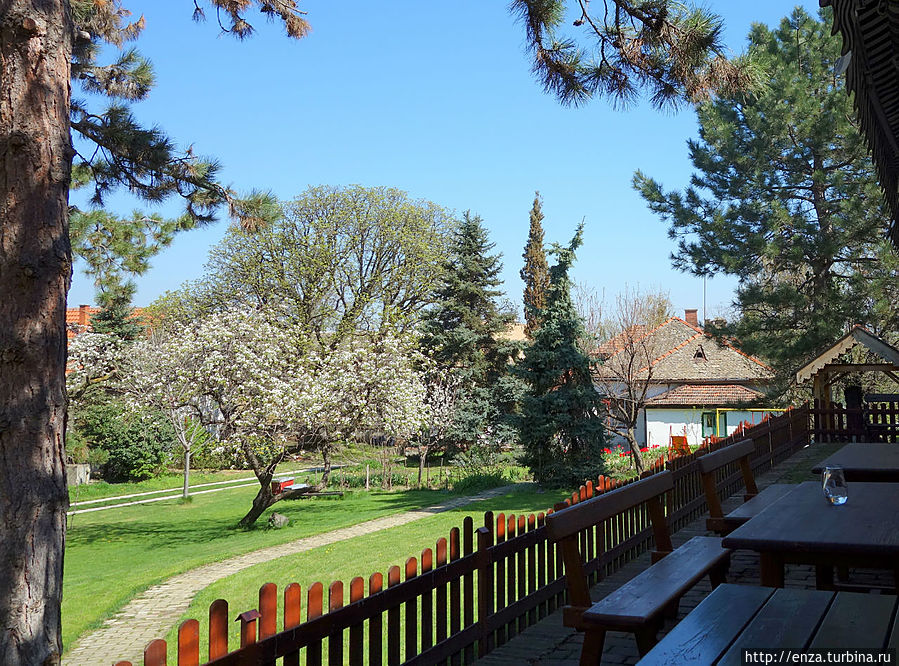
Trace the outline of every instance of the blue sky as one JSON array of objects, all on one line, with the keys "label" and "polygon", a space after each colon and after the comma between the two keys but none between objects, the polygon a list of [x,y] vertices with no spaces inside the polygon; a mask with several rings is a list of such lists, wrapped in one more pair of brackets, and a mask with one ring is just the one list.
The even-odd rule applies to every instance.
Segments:
[{"label": "blue sky", "polygon": [[[205,24],[191,21],[192,3],[184,1],[128,0],[124,3],[136,16],[144,13],[148,27],[136,45],[154,64],[158,82],[149,99],[135,106],[136,115],[144,122],[161,126],[182,146],[193,144],[196,153],[215,157],[223,164],[222,179],[240,191],[265,188],[288,200],[312,185],[387,185],[459,212],[469,209],[481,216],[503,258],[506,296],[520,304],[522,287],[518,274],[535,189],[542,194],[546,240],[567,243],[580,220],[585,220],[585,239],[572,278],[612,297],[626,285],[667,290],[677,311],[703,305],[703,280],[672,270],[669,257],[674,245],[663,222],[651,214],[630,185],[633,172],[639,168],[669,189],[687,184],[690,173],[685,141],[696,134],[695,116],[689,109],[674,115],[654,111],[645,101],[623,112],[601,99],[577,109],[562,107],[534,82],[525,53],[523,31],[501,2],[455,0],[373,2],[306,0],[300,4],[312,26],[311,36],[299,41],[286,39],[282,27],[253,15],[258,34],[243,43],[221,34],[211,11]],[[180,235],[139,280],[134,305],[145,306],[163,293],[201,275],[210,248],[221,238],[229,223],[225,221]],[[725,42],[735,54],[743,51],[751,22],[777,23],[794,5],[768,0],[749,3],[713,0],[706,5],[725,18]],[[708,316],[722,313],[732,300],[734,280],[718,276],[707,283]],[[95,303],[93,286],[77,263],[68,304]],[[122,193],[109,198],[107,207],[123,215],[143,206]],[[176,215],[177,201],[158,209]],[[819,4],[812,0],[801,3],[813,14]]]}]

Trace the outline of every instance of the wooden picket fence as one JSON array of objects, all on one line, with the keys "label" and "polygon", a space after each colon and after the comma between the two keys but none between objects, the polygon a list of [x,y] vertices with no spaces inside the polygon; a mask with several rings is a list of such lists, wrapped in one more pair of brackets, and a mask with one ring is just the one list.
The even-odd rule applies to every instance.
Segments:
[{"label": "wooden picket fence", "polygon": [[[476,528],[471,516],[417,558],[407,558],[404,568],[390,567],[385,580],[380,572],[369,576],[367,588],[361,576],[351,580],[347,590],[339,580],[326,587],[316,582],[305,591],[306,621],[302,621],[304,591],[295,582],[283,590],[282,630],[278,631],[278,591],[272,583],[260,588],[258,608],[237,615],[241,630],[239,648],[229,652],[228,633],[230,613],[226,600],[217,600],[210,606],[208,624],[208,666],[248,664],[299,666],[339,665],[470,664],[564,604],[565,588],[560,551],[547,539],[544,521],[549,511],[525,516],[485,513],[483,523]],[[703,454],[749,438],[757,444],[751,462],[757,473],[772,467],[809,443],[810,409],[805,405],[753,426],[742,424],[734,434],[724,439],[709,439],[697,452],[657,462],[644,477],[666,468],[674,473],[674,489],[666,499],[666,510],[673,532],[707,511],[696,458]],[[587,573],[593,582],[610,574],[652,546],[652,531],[645,505],[637,505],[584,532]],[[177,665],[199,666],[200,623],[189,619],[178,630]],[[596,482],[588,481],[555,509],[585,500],[624,484],[600,475]],[[162,640],[153,640],[144,651],[144,666],[166,666],[168,645]],[[743,487],[739,471],[733,466],[722,469],[717,482],[723,497]],[[115,666],[132,666],[123,660]]]},{"label": "wooden picket fence", "polygon": [[845,407],[839,403],[831,403],[828,407],[816,399],[811,410],[813,420],[812,435],[817,442],[843,442],[862,441],[899,442],[899,396],[874,394],[867,396],[861,407]]}]

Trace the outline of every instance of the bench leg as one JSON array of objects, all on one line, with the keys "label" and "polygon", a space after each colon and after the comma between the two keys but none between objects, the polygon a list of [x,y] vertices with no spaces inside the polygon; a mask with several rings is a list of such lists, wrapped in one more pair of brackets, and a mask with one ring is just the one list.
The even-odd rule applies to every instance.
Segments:
[{"label": "bench leg", "polygon": [[849,579],[849,567],[844,565],[837,565],[837,574],[839,581],[843,582],[847,582]]},{"label": "bench leg", "polygon": [[603,628],[584,631],[584,640],[579,664],[582,666],[599,666],[603,650],[606,631]]},{"label": "bench leg", "polygon": [[833,566],[826,564],[817,564],[815,568],[816,570],[816,588],[819,590],[834,590],[833,571]]},{"label": "bench leg", "polygon": [[709,571],[709,578],[712,589],[715,589],[717,586],[726,582],[726,576],[730,563],[728,559],[722,565],[715,567]]},{"label": "bench leg", "polygon": [[647,654],[657,643],[657,639],[658,627],[653,623],[652,625],[642,628],[635,632],[635,636],[639,654],[641,658]]},{"label": "bench leg", "polygon": [[675,599],[665,607],[664,612],[664,616],[667,618],[672,619],[676,618],[678,613],[679,607],[679,599]]}]

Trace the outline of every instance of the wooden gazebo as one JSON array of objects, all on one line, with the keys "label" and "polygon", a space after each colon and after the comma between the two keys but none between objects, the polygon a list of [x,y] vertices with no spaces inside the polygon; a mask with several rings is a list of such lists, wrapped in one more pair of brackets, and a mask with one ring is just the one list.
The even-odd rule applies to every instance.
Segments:
[{"label": "wooden gazebo", "polygon": [[[830,407],[832,403],[832,387],[835,381],[852,373],[868,372],[872,371],[884,373],[899,385],[899,350],[880,338],[871,333],[861,325],[855,325],[849,332],[833,345],[799,370],[796,375],[797,383],[804,384],[811,380],[813,384],[813,395],[822,407]],[[860,344],[883,362],[852,363],[840,362],[840,357]]]}]

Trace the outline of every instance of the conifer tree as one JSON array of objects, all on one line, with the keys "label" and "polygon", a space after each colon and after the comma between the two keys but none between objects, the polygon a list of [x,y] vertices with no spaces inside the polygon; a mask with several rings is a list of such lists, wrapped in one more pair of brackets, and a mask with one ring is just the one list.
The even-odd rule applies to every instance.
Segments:
[{"label": "conifer tree", "polygon": [[[216,180],[216,162],[195,156],[190,150],[179,151],[161,129],[141,127],[127,105],[146,96],[153,81],[152,68],[135,50],[122,48],[143,29],[143,19],[131,23],[119,0],[9,0],[0,9],[0,161],[4,177],[0,178],[0,294],[0,376],[0,571],[0,664],[56,664],[61,654],[60,607],[67,494],[64,463],[66,333],[65,314],[72,262],[67,192],[73,182],[92,186],[97,206],[112,189],[122,186],[150,202],[180,195],[192,225],[210,222],[221,208],[247,228],[265,224],[271,199],[261,195],[239,196]],[[310,28],[293,0],[211,0],[194,2],[195,18],[201,18],[203,5],[214,7],[222,29],[241,39],[250,35],[253,27],[245,16],[254,9],[283,22],[290,37],[302,37]],[[103,65],[104,46],[120,48],[113,62]],[[105,98],[113,100],[105,109],[95,101]],[[85,93],[85,100],[72,97],[72,90]],[[80,138],[73,146],[72,133]]]},{"label": "conifer tree", "polygon": [[533,344],[526,348],[524,357],[518,364],[518,374],[526,382],[527,390],[521,401],[521,413],[518,420],[520,441],[525,453],[525,461],[539,482],[564,485],[579,484],[601,471],[602,463],[600,452],[604,437],[602,422],[602,405],[591,378],[589,359],[580,349],[578,343],[583,334],[583,326],[572,300],[569,270],[575,258],[575,252],[581,244],[583,228],[581,224],[567,248],[554,244],[550,252],[557,260],[550,270],[550,282],[546,297],[546,305],[541,314],[542,323],[535,333]]},{"label": "conifer tree", "polygon": [[442,267],[442,279],[434,294],[435,306],[425,314],[422,326],[422,346],[424,353],[440,367],[450,369],[458,386],[455,419],[447,434],[447,439],[459,447],[469,447],[480,441],[498,442],[507,441],[514,437],[514,430],[509,420],[518,396],[519,383],[510,373],[510,362],[518,352],[519,345],[503,337],[514,320],[514,314],[499,305],[503,293],[499,288],[501,266],[500,255],[490,255],[493,247],[479,217],[466,212],[453,237],[449,257]]},{"label": "conifer tree", "polygon": [[672,258],[675,268],[698,275],[729,274],[739,278],[735,304],[741,316],[718,331],[739,339],[743,351],[767,359],[778,372],[780,390],[785,389],[799,367],[842,335],[848,324],[863,323],[878,331],[894,331],[899,264],[885,237],[889,218],[878,187],[876,174],[863,138],[852,120],[851,100],[833,73],[842,43],[832,34],[826,13],[816,19],[798,7],[775,28],[754,24],[749,36],[750,48],[760,66],[765,66],[769,85],[753,96],[726,96],[698,108],[699,138],[687,143],[695,174],[684,191],[667,191],[657,182],[637,171],[633,182],[653,212],[669,225],[669,235],[679,241]]},{"label": "conifer tree", "polygon": [[[533,72],[548,93],[555,95],[563,104],[579,105],[596,96],[608,98],[617,106],[627,106],[643,92],[648,95],[653,106],[661,108],[702,101],[715,95],[747,89],[756,83],[758,75],[751,61],[744,59],[728,60],[724,54],[721,19],[704,8],[673,0],[600,0],[596,2],[556,0],[511,0],[510,9],[524,25],[528,51],[533,55]],[[569,8],[575,12],[574,30],[566,35],[565,26],[570,17]]]},{"label": "conifer tree", "polygon": [[523,254],[524,262],[520,275],[525,285],[524,293],[525,333],[528,338],[532,340],[534,331],[538,328],[540,323],[538,313],[545,307],[545,293],[548,286],[548,267],[545,250],[543,245],[544,233],[542,225],[543,216],[540,195],[536,192],[532,208],[530,212],[530,224],[528,238]]}]

